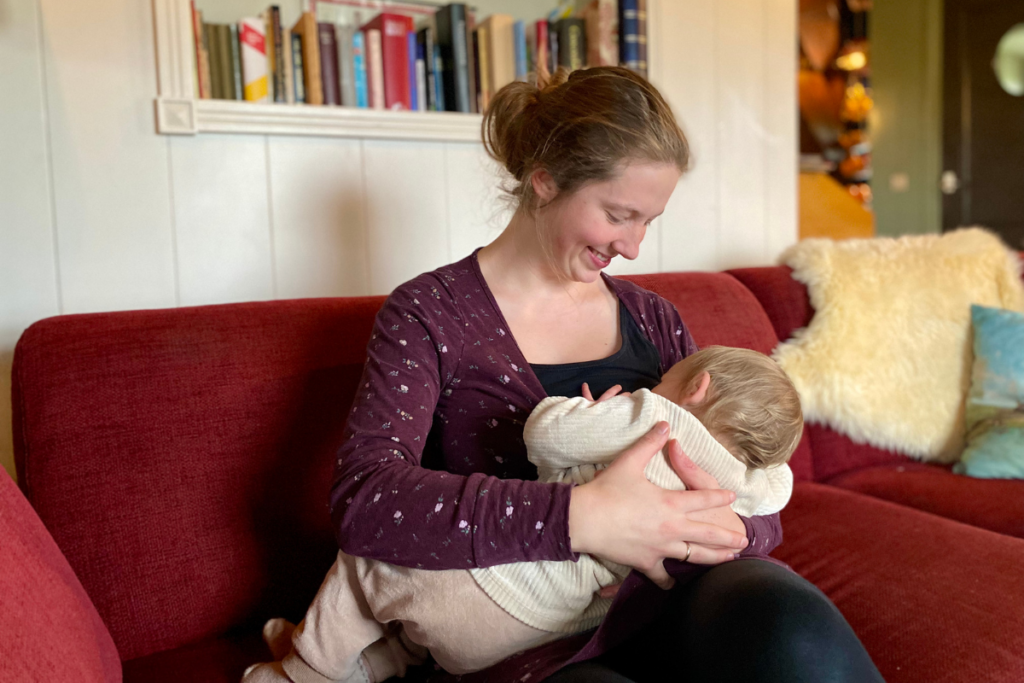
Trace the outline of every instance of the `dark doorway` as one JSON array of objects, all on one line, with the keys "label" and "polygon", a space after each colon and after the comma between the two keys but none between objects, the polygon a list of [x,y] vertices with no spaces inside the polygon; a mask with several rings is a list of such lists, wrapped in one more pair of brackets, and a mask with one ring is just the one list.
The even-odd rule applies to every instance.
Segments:
[{"label": "dark doorway", "polygon": [[[1012,248],[1024,250],[1024,92],[1012,95],[1014,75],[1006,73],[1016,68],[1016,64],[1003,64],[1002,79],[997,76],[997,48],[1005,56],[1007,45],[1016,41],[1003,39],[1018,24],[1024,25],[1024,0],[946,0],[945,13],[943,161],[943,231],[965,225],[983,225],[999,233]],[[1023,25],[1016,30],[1024,35]]]}]

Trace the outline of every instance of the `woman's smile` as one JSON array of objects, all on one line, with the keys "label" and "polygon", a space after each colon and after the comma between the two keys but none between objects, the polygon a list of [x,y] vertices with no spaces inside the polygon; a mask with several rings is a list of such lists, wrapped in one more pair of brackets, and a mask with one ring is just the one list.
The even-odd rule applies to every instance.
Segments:
[{"label": "woman's smile", "polygon": [[593,262],[598,269],[602,269],[610,263],[612,256],[608,256],[597,250],[592,247],[588,247],[588,252]]}]

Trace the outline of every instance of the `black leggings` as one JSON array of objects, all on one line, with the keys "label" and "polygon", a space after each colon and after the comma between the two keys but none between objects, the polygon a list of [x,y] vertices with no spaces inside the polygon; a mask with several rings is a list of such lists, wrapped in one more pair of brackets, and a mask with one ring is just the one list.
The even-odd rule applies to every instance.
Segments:
[{"label": "black leggings", "polygon": [[572,665],[545,679],[551,683],[644,683],[649,681],[767,683],[872,683],[884,680],[843,616],[821,591],[799,576],[767,561],[742,560],[719,565],[669,595],[670,606],[659,621],[599,659]]}]

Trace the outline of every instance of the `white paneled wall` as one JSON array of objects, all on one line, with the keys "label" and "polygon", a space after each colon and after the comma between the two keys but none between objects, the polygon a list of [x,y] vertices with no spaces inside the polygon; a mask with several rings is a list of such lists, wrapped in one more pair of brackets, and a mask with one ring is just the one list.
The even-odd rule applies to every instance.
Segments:
[{"label": "white paneled wall", "polygon": [[[0,93],[0,111],[0,463],[13,472],[8,381],[13,347],[22,330],[34,320],[61,313],[204,304],[260,299],[385,293],[410,276],[462,257],[496,236],[510,215],[499,190],[501,175],[478,144],[216,135],[169,137],[155,135],[152,100],[157,91],[151,6],[144,0],[1,0],[0,11]],[[766,264],[796,239],[796,0],[652,0],[651,45],[656,81],[676,111],[691,142],[694,160],[663,216],[650,231],[637,261],[617,264],[611,272],[648,272]],[[209,16],[221,9],[217,0],[203,0]]]}]

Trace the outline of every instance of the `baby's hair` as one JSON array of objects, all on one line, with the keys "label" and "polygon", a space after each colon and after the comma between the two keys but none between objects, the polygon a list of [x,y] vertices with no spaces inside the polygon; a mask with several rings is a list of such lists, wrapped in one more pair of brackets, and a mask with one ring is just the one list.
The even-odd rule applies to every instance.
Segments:
[{"label": "baby's hair", "polygon": [[765,468],[787,462],[799,443],[803,430],[803,419],[799,396],[792,382],[778,364],[770,357],[752,350],[720,346],[710,346],[682,360],[676,367],[682,372],[681,384],[685,396],[698,389],[702,372],[709,372],[711,379],[705,398],[701,403],[687,407],[702,423],[736,457],[750,468]]},{"label": "baby's hair", "polygon": [[516,81],[505,86],[495,94],[484,116],[482,131],[484,145],[489,155],[505,167],[514,182],[506,188],[518,208],[531,212],[538,207],[530,179],[534,169],[543,168],[553,177],[560,196],[570,194],[588,182],[613,179],[622,164],[633,160],[674,164],[682,174],[689,164],[689,145],[669,106],[657,89],[642,77],[625,68],[608,66],[570,72],[561,66],[551,77],[545,72],[538,74],[536,84]]}]

